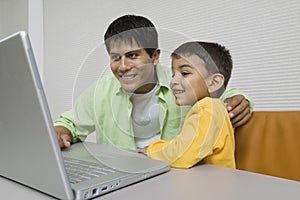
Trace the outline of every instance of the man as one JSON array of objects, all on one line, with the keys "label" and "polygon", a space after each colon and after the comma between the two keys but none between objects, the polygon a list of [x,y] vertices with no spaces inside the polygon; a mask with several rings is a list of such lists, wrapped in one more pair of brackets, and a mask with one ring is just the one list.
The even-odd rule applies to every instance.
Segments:
[{"label": "man", "polygon": [[[104,36],[106,48],[110,58],[110,66],[113,73],[103,77],[91,86],[84,92],[80,96],[76,102],[73,109],[62,114],[60,118],[56,120],[54,124],[58,139],[61,147],[68,147],[74,142],[82,141],[91,133],[96,131],[96,137],[97,143],[111,144],[118,147],[129,149],[133,149],[142,148],[148,145],[153,141],[159,139],[169,140],[174,139],[181,129],[182,124],[189,107],[182,108],[176,105],[172,91],[169,86],[171,78],[171,72],[170,68],[159,65],[160,50],[158,47],[158,34],[156,29],[152,22],[143,16],[125,15],[114,20],[109,26]],[[221,98],[227,102],[229,113],[232,119],[232,123],[235,127],[243,124],[247,122],[251,116],[250,107],[251,100],[246,100],[243,93],[235,89],[231,89],[224,92]]]}]

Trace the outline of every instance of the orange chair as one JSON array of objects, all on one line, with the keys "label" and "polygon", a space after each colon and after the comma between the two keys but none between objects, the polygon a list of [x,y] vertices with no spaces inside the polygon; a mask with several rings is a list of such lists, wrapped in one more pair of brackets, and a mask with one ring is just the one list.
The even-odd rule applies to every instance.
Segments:
[{"label": "orange chair", "polygon": [[300,111],[278,111],[274,112],[264,111],[254,111],[252,117],[248,123],[240,127],[236,128],[235,132],[236,152],[235,151],[236,165],[237,169],[243,170],[285,178],[300,181]]}]

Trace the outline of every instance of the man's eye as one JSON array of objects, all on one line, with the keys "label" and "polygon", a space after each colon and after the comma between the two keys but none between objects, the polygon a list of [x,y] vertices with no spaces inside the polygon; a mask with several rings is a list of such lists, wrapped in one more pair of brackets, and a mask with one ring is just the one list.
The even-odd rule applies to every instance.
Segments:
[{"label": "man's eye", "polygon": [[112,61],[116,61],[120,59],[120,56],[118,55],[111,55],[110,57]]},{"label": "man's eye", "polygon": [[131,53],[127,55],[129,56],[127,57],[131,58],[135,58],[139,55],[135,53]]}]

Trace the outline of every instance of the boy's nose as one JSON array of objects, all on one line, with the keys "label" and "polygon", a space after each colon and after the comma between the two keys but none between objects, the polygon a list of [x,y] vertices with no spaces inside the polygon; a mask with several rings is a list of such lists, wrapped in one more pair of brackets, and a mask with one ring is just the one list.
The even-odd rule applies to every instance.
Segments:
[{"label": "boy's nose", "polygon": [[177,84],[179,84],[178,76],[175,74],[174,74],[171,80],[170,85],[172,89],[172,85],[173,86]]}]

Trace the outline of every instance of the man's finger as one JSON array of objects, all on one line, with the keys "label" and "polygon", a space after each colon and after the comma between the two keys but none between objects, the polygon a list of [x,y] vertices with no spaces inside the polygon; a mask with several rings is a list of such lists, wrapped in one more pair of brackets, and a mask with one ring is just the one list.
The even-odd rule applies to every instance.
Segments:
[{"label": "man's finger", "polygon": [[59,138],[60,147],[63,148],[67,147],[65,148],[67,148],[71,146],[71,144],[67,137],[69,136],[65,135],[61,135]]},{"label": "man's finger", "polygon": [[63,143],[65,148],[66,147],[67,148],[71,146],[70,142],[65,138],[63,138]]},{"label": "man's finger", "polygon": [[232,124],[234,128],[238,127],[246,123],[251,118],[252,114],[250,111],[249,113],[240,120],[236,122],[233,122]]},{"label": "man's finger", "polygon": [[234,96],[225,100],[226,106],[228,110],[229,111],[230,111],[236,107],[244,101],[245,101],[245,97],[242,95],[238,95]]},{"label": "man's finger", "polygon": [[231,119],[235,117],[240,116],[240,118],[245,116],[247,113],[243,114],[241,113],[245,112],[246,109],[248,113],[249,112],[250,112],[250,108],[249,103],[246,99],[241,102],[235,107],[230,111],[229,112],[230,117]]}]

